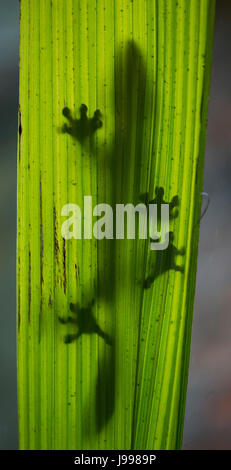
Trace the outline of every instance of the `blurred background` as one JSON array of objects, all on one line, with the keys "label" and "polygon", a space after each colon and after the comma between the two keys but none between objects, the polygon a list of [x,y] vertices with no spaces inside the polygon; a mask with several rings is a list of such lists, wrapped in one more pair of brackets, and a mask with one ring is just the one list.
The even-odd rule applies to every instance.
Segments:
[{"label": "blurred background", "polygon": [[[196,296],[193,329],[191,357],[183,449],[231,449],[231,249],[229,244],[231,240],[231,11],[231,0],[217,0],[217,4],[210,106],[209,107],[208,134],[205,164],[204,191],[208,192],[211,200],[209,208],[201,223]],[[17,430],[16,363],[16,298],[15,294],[16,220],[16,204],[17,174],[16,162],[17,150],[18,65],[19,29],[19,0],[0,0],[0,100],[1,106],[0,121],[0,204],[1,226],[0,253],[0,414],[0,449],[18,449]]]},{"label": "blurred background", "polygon": [[217,0],[212,76],[208,123],[207,144],[205,162],[204,185],[204,191],[208,192],[211,200],[209,208],[201,223],[196,296],[195,302],[190,369],[184,438],[184,449],[231,449],[231,243],[231,91],[231,0]]}]

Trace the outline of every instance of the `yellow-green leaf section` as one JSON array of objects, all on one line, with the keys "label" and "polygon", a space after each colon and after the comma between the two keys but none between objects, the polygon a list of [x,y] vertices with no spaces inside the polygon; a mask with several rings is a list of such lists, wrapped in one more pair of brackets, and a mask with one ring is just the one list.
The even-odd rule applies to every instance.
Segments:
[{"label": "yellow-green leaf section", "polygon": [[[17,254],[18,298],[17,330],[18,338],[18,389],[19,435],[21,449],[175,449],[181,447],[188,368],[196,270],[206,125],[215,1],[206,0],[21,0],[19,141],[18,148],[18,247]],[[168,250],[150,251],[150,240],[85,239],[64,239],[61,229],[65,217],[61,216],[63,205],[78,204],[82,211],[82,236],[84,219],[84,196],[92,196],[92,204],[108,203],[115,210],[115,204],[139,203],[145,192],[152,201],[161,189],[164,202],[180,202],[173,210],[170,228],[174,238]],[[76,324],[69,322],[76,314],[80,316]],[[88,316],[88,332],[84,325]],[[78,336],[71,342],[70,335]],[[114,237],[116,219],[114,214]]]}]

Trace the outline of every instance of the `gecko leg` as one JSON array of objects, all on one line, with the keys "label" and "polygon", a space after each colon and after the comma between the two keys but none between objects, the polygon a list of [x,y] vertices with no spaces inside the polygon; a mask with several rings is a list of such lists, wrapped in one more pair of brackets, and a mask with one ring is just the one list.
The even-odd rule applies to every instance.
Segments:
[{"label": "gecko leg", "polygon": [[65,336],[64,340],[65,344],[69,344],[78,339],[81,335],[81,333],[76,333],[78,334],[69,334]]}]

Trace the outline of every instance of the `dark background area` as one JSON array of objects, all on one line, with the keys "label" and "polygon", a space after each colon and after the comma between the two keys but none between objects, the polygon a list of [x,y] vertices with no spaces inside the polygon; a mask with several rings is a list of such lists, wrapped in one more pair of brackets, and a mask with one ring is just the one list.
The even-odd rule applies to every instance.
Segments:
[{"label": "dark background area", "polygon": [[211,202],[207,213],[201,223],[196,296],[195,303],[188,393],[184,437],[184,449],[231,449],[231,243],[231,91],[231,0],[217,0],[211,90],[208,120],[207,147],[206,151],[204,181],[204,191],[209,193]]},{"label": "dark background area", "polygon": [[[211,93],[209,109],[208,134],[205,165],[204,190],[209,193],[211,201],[209,209],[202,221],[201,226],[196,296],[194,318],[190,369],[183,449],[231,449],[231,254],[230,246],[231,234],[231,67],[231,0],[217,0]],[[16,357],[16,310],[15,277],[16,239],[17,141],[19,18],[19,0],[0,0],[0,100],[1,106],[0,121],[0,182],[1,196],[0,203],[1,225],[0,248],[0,449],[17,449],[18,444],[17,435]]]},{"label": "dark background area", "polygon": [[16,201],[17,179],[17,121],[18,99],[18,76],[19,72],[18,59],[19,37],[19,0],[10,1],[0,0],[0,102],[1,106],[0,121],[0,217],[1,224],[0,247],[0,449],[17,449],[18,445],[17,432],[16,360],[16,273]]}]

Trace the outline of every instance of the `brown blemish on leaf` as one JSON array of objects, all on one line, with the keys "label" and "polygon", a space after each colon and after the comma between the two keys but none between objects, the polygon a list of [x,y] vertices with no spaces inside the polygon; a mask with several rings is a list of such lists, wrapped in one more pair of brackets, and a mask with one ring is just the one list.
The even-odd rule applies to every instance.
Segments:
[{"label": "brown blemish on leaf", "polygon": [[21,138],[22,132],[21,117],[21,112],[19,112],[19,135]]},{"label": "brown blemish on leaf", "polygon": [[52,293],[50,288],[49,297],[49,302],[48,304],[51,308],[53,304],[52,299]]},{"label": "brown blemish on leaf", "polygon": [[79,266],[75,263],[75,275],[76,281],[80,280],[80,270]]},{"label": "brown blemish on leaf", "polygon": [[58,261],[59,244],[58,243],[57,232],[56,221],[57,223],[56,210],[54,206],[53,210],[53,214],[54,228],[54,255],[56,260]]},{"label": "brown blemish on leaf", "polygon": [[22,128],[21,119],[21,115],[20,106],[19,108],[19,126],[18,131],[19,135],[18,142],[18,158],[20,164],[21,156],[21,142]]},{"label": "brown blemish on leaf", "polygon": [[63,269],[64,281],[63,279],[64,291],[66,295],[66,280],[67,282],[66,275],[66,247],[65,240],[63,237]]}]

